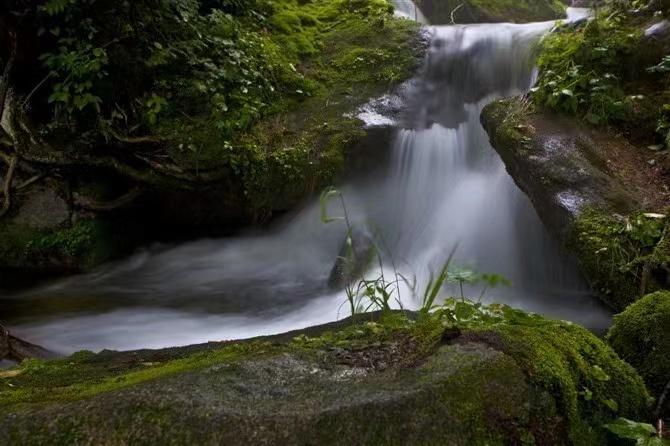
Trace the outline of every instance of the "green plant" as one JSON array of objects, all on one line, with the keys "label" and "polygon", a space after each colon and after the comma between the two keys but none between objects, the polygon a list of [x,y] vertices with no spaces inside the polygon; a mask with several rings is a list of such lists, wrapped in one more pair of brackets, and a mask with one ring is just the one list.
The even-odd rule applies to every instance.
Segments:
[{"label": "green plant", "polygon": [[637,446],[670,446],[670,440],[661,438],[661,433],[651,424],[633,421],[623,418],[618,418],[616,421],[606,424],[605,428],[620,438],[635,440]]},{"label": "green plant", "polygon": [[622,118],[626,111],[626,98],[621,86],[623,74],[620,61],[630,56],[634,50],[638,33],[623,25],[621,15],[614,14],[606,19],[597,19],[581,30],[550,34],[542,43],[542,51],[538,61],[540,75],[537,85],[532,89],[534,102],[565,113],[580,115],[593,124],[603,124]]},{"label": "green plant", "polygon": [[[376,309],[386,313],[392,310],[391,304],[395,301],[402,309],[401,290],[400,284],[405,280],[398,272],[393,261],[394,280],[387,279],[385,274],[381,248],[373,241],[370,252],[363,254],[358,253],[354,244],[354,233],[355,227],[350,219],[348,210],[342,192],[333,187],[328,187],[322,193],[319,199],[321,220],[325,224],[337,221],[344,221],[346,228],[344,246],[344,252],[338,256],[338,262],[342,262],[346,270],[345,277],[345,294],[352,315],[363,313]],[[366,255],[370,258],[376,258],[379,271],[379,275],[373,278],[367,278],[364,271],[356,271],[361,265],[366,266],[370,263],[363,259],[359,258],[360,255]],[[328,212],[329,201],[337,197],[343,213],[342,216],[330,216]],[[359,278],[354,275],[363,276]]]},{"label": "green plant", "polygon": [[489,327],[501,324],[508,324],[512,325],[523,324],[543,324],[551,322],[539,315],[533,313],[529,313],[501,304],[494,304],[486,305],[480,302],[475,302],[466,298],[452,298],[445,299],[444,303],[436,307],[434,315],[447,323],[455,325],[462,329],[473,328],[484,326]]},{"label": "green plant", "polygon": [[436,278],[431,270],[430,274],[430,278],[428,283],[425,288],[422,303],[421,312],[425,317],[435,306],[435,301],[444,284],[449,279],[449,267],[455,253],[455,248],[450,254],[440,270]]},{"label": "green plant", "polygon": [[[383,249],[373,240],[371,252],[366,255],[377,260],[379,275],[368,279],[362,271],[356,271],[356,266],[360,264],[360,255],[355,248],[354,229],[342,192],[333,187],[328,187],[322,193],[319,200],[321,221],[326,224],[337,221],[343,221],[346,227],[344,248],[337,260],[344,264],[347,271],[363,275],[360,279],[346,274],[345,293],[352,315],[374,309],[387,313],[392,310],[391,304],[395,302],[402,309],[401,288],[405,284],[416,299],[416,278],[410,279],[398,272],[397,266],[391,258],[394,279],[388,279],[384,272],[385,268],[382,256]],[[424,289],[421,304],[420,313],[422,317],[428,316],[437,306],[436,301],[446,283],[459,283],[461,292],[461,300],[466,301],[463,287],[465,283],[470,284],[483,283],[484,285],[479,297],[480,302],[488,289],[501,285],[510,285],[509,281],[500,275],[492,274],[479,274],[472,269],[460,268],[450,268],[456,249],[454,247],[436,275],[431,269],[429,279]],[[331,199],[337,199],[343,212],[342,216],[331,216],[328,209]],[[383,236],[378,234],[376,238],[383,240]]]}]

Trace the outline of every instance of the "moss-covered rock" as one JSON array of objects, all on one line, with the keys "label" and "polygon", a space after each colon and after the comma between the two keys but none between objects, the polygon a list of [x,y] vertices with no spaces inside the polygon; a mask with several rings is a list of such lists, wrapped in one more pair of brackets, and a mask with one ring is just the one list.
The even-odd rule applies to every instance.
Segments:
[{"label": "moss-covered rock", "polygon": [[[614,324],[608,333],[607,340],[612,347],[624,360],[633,365],[644,379],[652,393],[659,398],[670,384],[670,323],[670,292],[665,291],[650,294],[631,305],[623,312],[615,316]],[[670,401],[666,401],[662,411],[665,415],[670,415]]]},{"label": "moss-covered rock", "polygon": [[565,4],[559,0],[468,0],[464,1],[458,0],[416,0],[415,2],[421,9],[432,24],[452,24],[452,13],[455,24],[493,22],[511,22],[520,23],[550,20],[564,17],[565,11]]},{"label": "moss-covered rock", "polygon": [[446,311],[417,318],[395,313],[357,324],[346,322],[277,337],[230,344],[215,344],[157,351],[82,353],[52,362],[26,361],[18,370],[0,375],[0,442],[12,444],[188,444],[574,444],[581,445],[604,444],[603,423],[619,415],[640,419],[646,414],[648,399],[642,380],[603,343],[586,330],[564,323],[549,321],[504,307],[486,308],[472,304],[471,311],[489,314],[487,321],[452,322]]},{"label": "moss-covered rock", "polygon": [[[15,194],[11,212],[0,223],[0,267],[78,271],[113,257],[112,251],[100,256],[97,245],[132,247],[146,235],[161,240],[196,236],[229,234],[244,225],[261,224],[289,210],[333,182],[341,175],[345,161],[366,144],[369,130],[356,116],[360,106],[410,77],[422,58],[424,43],[418,24],[393,17],[391,4],[384,0],[318,0],[310,1],[285,0],[274,2],[215,2],[192,17],[199,25],[208,20],[203,32],[179,36],[156,35],[149,47],[156,59],[146,64],[157,90],[149,101],[154,109],[149,120],[142,122],[142,133],[151,134],[149,147],[142,146],[142,140],[115,136],[97,139],[100,128],[86,134],[84,142],[48,129],[24,135],[31,126],[12,125],[17,141],[27,141],[21,149],[24,159],[14,179],[15,188],[31,178],[43,164],[31,165],[31,158],[55,163],[48,187],[57,191],[60,212],[39,216],[34,209],[44,209],[45,199],[36,207]],[[126,239],[112,239],[122,232],[113,230],[111,237],[95,229],[91,247],[78,248],[85,256],[70,255],[81,215],[83,221],[114,229],[119,215],[126,227],[139,227]],[[107,32],[119,23],[108,23],[100,17],[116,16],[108,11],[122,10],[124,14],[136,7],[147,14],[147,1],[124,5],[106,2],[93,6],[67,5],[82,13],[92,14],[91,20]],[[181,47],[168,49],[169,45],[194,45],[201,52],[204,45],[222,45],[232,55],[206,52],[187,63],[165,62],[190,52]],[[113,81],[120,85],[129,76],[116,73],[134,64],[111,59]],[[214,95],[204,84],[234,80],[236,85]],[[124,203],[110,212],[109,208],[135,189],[139,190],[137,205]],[[152,26],[161,24],[177,14],[160,12]],[[128,50],[112,37],[109,52]],[[44,186],[41,179],[22,190],[22,194]],[[107,157],[106,153],[128,155],[132,162]],[[217,81],[200,79],[211,68]],[[236,75],[240,72],[258,78],[254,83]],[[39,247],[39,256],[33,256],[26,247]],[[28,220],[39,222],[45,227],[33,228]],[[207,69],[194,68],[201,58]],[[123,16],[130,24],[141,18]],[[29,145],[39,136],[38,149]],[[84,206],[91,199],[100,206]],[[217,63],[225,65],[227,69],[214,69]],[[178,76],[170,70],[180,66]],[[155,65],[166,69],[152,71]],[[110,140],[115,147],[107,150]]]},{"label": "moss-covered rock", "polygon": [[508,171],[518,185],[530,198],[544,223],[577,258],[586,277],[605,302],[619,311],[648,292],[670,287],[667,265],[670,257],[670,247],[667,242],[668,220],[665,209],[670,196],[664,188],[665,180],[656,168],[648,164],[644,154],[619,135],[591,128],[571,119],[542,111],[517,98],[493,103],[484,109],[482,119],[493,145],[505,163]]},{"label": "moss-covered rock", "polygon": [[[31,273],[58,274],[85,271],[103,262],[128,253],[137,241],[140,228],[134,227],[133,221],[118,224],[122,216],[108,213],[97,214],[84,208],[84,204],[77,201],[80,193],[84,192],[87,197],[105,197],[102,190],[94,191],[76,183],[74,174],[70,182],[63,184],[54,179],[46,179],[36,184],[12,192],[12,205],[7,214],[0,219],[0,287],[4,288],[21,281],[21,276]],[[102,180],[99,176],[96,184],[99,189],[104,189]]]}]

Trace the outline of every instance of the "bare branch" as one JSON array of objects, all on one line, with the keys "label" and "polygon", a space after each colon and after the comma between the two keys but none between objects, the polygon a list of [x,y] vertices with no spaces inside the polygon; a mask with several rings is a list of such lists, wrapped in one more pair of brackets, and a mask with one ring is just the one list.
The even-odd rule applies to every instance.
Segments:
[{"label": "bare branch", "polygon": [[77,205],[84,209],[93,211],[108,212],[124,207],[130,204],[141,195],[141,188],[137,187],[127,193],[114,200],[105,202],[100,202],[90,198],[84,197],[78,197],[74,199]]},{"label": "bare branch", "polygon": [[7,214],[10,209],[11,205],[11,186],[15,170],[18,162],[18,157],[14,156],[10,158],[6,175],[5,177],[3,189],[4,199],[2,206],[0,209],[0,218]]}]

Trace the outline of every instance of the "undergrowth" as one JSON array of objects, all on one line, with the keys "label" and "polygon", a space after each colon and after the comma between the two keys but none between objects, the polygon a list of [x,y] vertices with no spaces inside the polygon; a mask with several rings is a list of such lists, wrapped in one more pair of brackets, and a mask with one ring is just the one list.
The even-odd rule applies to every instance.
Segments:
[{"label": "undergrowth", "polygon": [[634,7],[642,7],[645,2],[613,2],[609,1],[605,8],[598,10],[596,18],[581,26],[566,25],[546,37],[541,44],[541,54],[538,61],[540,76],[532,94],[535,103],[563,113],[575,115],[594,125],[614,125],[623,129],[632,139],[649,144],[667,145],[668,141],[670,96],[667,91],[670,79],[668,75],[667,58],[662,45],[643,37],[643,32],[649,21],[646,15],[635,15],[630,12]]}]

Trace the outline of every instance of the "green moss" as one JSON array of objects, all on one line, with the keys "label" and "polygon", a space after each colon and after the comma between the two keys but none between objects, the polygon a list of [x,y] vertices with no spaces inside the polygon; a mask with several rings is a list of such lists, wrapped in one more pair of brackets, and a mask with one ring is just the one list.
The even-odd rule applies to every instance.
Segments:
[{"label": "green moss", "polygon": [[28,262],[24,255],[26,247],[34,239],[39,236],[39,231],[30,228],[24,225],[19,225],[6,222],[0,222],[0,258],[2,258],[2,266],[9,268],[19,268]]},{"label": "green moss", "polygon": [[112,256],[115,250],[121,249],[122,245],[114,246],[114,242],[110,237],[110,228],[106,224],[96,220],[80,220],[73,225],[54,230],[39,230],[8,222],[0,225],[0,255],[2,255],[2,266],[6,268],[35,269],[84,270],[99,264]]},{"label": "green moss", "polygon": [[670,319],[670,292],[664,291],[647,295],[631,305],[623,312],[615,316],[614,323],[607,335],[607,340],[616,352],[639,372],[655,396],[659,397],[670,379]]},{"label": "green moss", "polygon": [[613,124],[622,129],[627,136],[645,143],[664,143],[668,129],[665,103],[670,102],[667,87],[669,80],[668,71],[653,69],[661,60],[665,50],[642,36],[648,24],[645,20],[623,8],[621,2],[601,12],[597,19],[581,27],[566,27],[544,39],[541,45],[542,51],[538,63],[540,74],[533,96],[535,103],[566,114],[575,115],[595,125]]},{"label": "green moss", "polygon": [[[613,351],[585,329],[563,322],[554,322],[500,305],[489,307],[453,300],[430,316],[411,317],[399,312],[309,336],[309,330],[289,341],[272,340],[133,353],[81,352],[59,361],[24,361],[17,376],[0,379],[0,410],[12,415],[12,432],[21,437],[21,426],[13,424],[20,419],[25,427],[35,422],[37,411],[52,421],[50,406],[68,412],[49,424],[51,431],[33,424],[29,431],[53,443],[56,434],[68,438],[97,438],[101,432],[111,431],[121,440],[141,426],[140,432],[151,433],[145,426],[179,426],[178,438],[198,439],[248,433],[244,413],[261,423],[268,422],[249,399],[252,394],[264,400],[263,411],[284,410],[285,398],[292,398],[290,415],[313,411],[316,401],[331,408],[327,416],[299,418],[293,433],[309,443],[330,444],[354,436],[368,444],[399,444],[399,438],[410,439],[409,444],[433,444],[438,438],[447,443],[465,441],[475,444],[603,444],[602,424],[619,416],[643,420],[649,399],[642,382],[633,369],[619,359]],[[213,430],[210,415],[234,403],[240,409],[238,422]],[[188,401],[189,411],[175,410],[174,399]],[[105,421],[113,408],[120,409],[111,422]],[[133,405],[132,417],[119,408]],[[85,404],[58,405],[84,399]],[[404,432],[410,415],[412,432]],[[98,426],[95,433],[85,430],[92,425]],[[163,392],[173,395],[163,401]],[[361,419],[371,421],[361,428]]]},{"label": "green moss", "polygon": [[[233,176],[231,182],[242,185],[241,191],[253,213],[261,219],[275,210],[283,210],[334,181],[348,152],[365,134],[361,121],[350,116],[365,102],[411,76],[420,56],[418,26],[410,21],[392,18],[387,2],[378,0],[362,0],[354,2],[320,0],[311,2],[286,1],[278,3],[270,20],[279,32],[269,35],[267,45],[294,67],[302,81],[275,101],[262,119],[230,138],[215,129],[217,121],[209,116],[192,116],[189,120],[179,116],[163,123],[173,141],[171,156],[185,169],[210,175],[215,171]],[[306,50],[302,40],[311,42]]]},{"label": "green moss", "polygon": [[29,405],[37,403],[42,404],[52,402],[77,400],[139,384],[192,370],[196,370],[222,362],[232,362],[249,354],[260,355],[270,351],[276,353],[281,351],[261,343],[232,345],[213,351],[200,352],[183,357],[166,355],[164,362],[146,362],[134,355],[112,357],[110,361],[110,355],[103,353],[96,355],[89,352],[79,352],[67,358],[52,361],[32,360],[24,361],[18,369],[21,373],[14,378],[0,380],[0,408]]},{"label": "green moss", "polygon": [[649,398],[643,382],[632,367],[619,359],[614,351],[586,329],[567,322],[548,320],[540,316],[496,304],[487,307],[480,304],[450,299],[436,313],[437,317],[457,328],[472,331],[468,339],[478,339],[488,343],[513,358],[536,387],[548,391],[556,403],[556,413],[563,417],[563,422],[556,425],[555,429],[565,429],[572,444],[580,445],[601,444],[605,443],[605,433],[602,426],[607,421],[620,416],[636,419],[644,419],[649,409]]},{"label": "green moss", "polygon": [[593,209],[587,209],[577,219],[569,246],[576,254],[584,271],[605,301],[618,310],[622,310],[640,297],[644,290],[651,291],[659,288],[660,284],[654,280],[653,271],[648,268],[652,259],[648,256],[653,253],[661,240],[666,223],[665,219],[648,218],[642,213],[637,213],[625,218],[618,218],[608,213]]},{"label": "green moss", "polygon": [[564,322],[539,326],[507,325],[490,330],[501,338],[504,346],[503,350],[518,362],[537,386],[549,390],[556,399],[559,412],[567,416],[567,428],[573,444],[604,444],[603,423],[619,416],[643,420],[647,414],[648,398],[644,385],[633,369],[618,358],[615,353],[585,329]]}]

